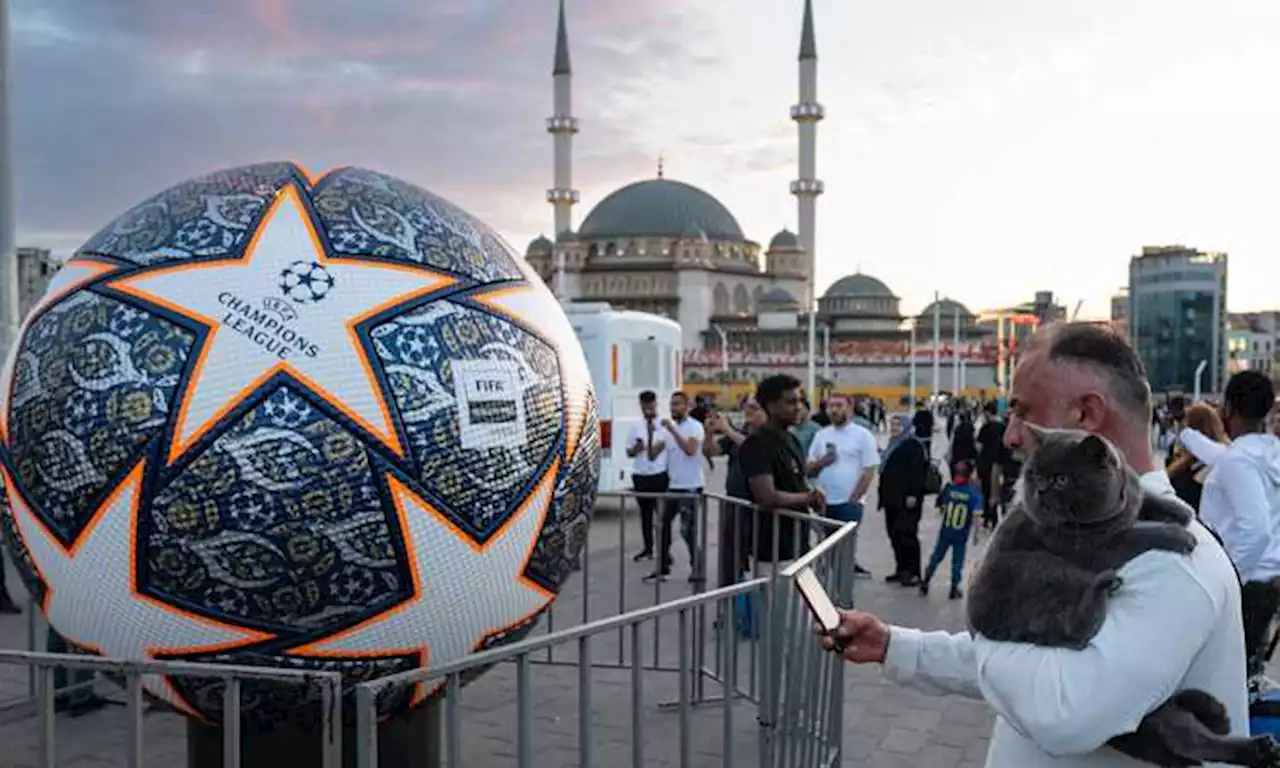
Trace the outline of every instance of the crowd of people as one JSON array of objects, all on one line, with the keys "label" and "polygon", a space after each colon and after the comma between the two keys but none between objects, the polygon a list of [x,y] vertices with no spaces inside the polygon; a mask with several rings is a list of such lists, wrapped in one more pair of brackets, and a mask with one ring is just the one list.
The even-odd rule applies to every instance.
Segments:
[{"label": "crowd of people", "polygon": [[[1123,457],[1145,495],[1184,502],[1195,513],[1187,529],[1197,541],[1192,553],[1148,552],[1124,564],[1101,627],[1083,650],[987,640],[978,632],[928,632],[892,625],[866,612],[845,611],[838,630],[821,634],[821,643],[853,663],[878,663],[890,680],[918,690],[984,699],[997,715],[986,764],[991,767],[1138,765],[1106,744],[1113,738],[1133,732],[1161,701],[1186,688],[1205,692],[1223,704],[1231,735],[1249,735],[1249,701],[1258,695],[1265,663],[1276,642],[1271,630],[1280,607],[1280,410],[1270,378],[1249,370],[1231,377],[1219,403],[1187,403],[1155,410],[1141,361],[1123,337],[1094,325],[1067,323],[1042,328],[1023,349],[1005,414],[994,403],[956,402],[883,418],[890,437],[883,451],[876,446],[880,425],[863,402],[836,393],[811,414],[799,381],[786,375],[762,380],[755,397],[743,403],[744,422],[735,428],[722,414],[708,413],[702,457],[729,456],[728,494],[751,502],[762,511],[789,509],[845,520],[862,520],[866,496],[874,485],[893,550],[894,568],[884,581],[928,594],[930,582],[950,556],[950,598],[962,599],[967,549],[979,532],[995,529],[1012,498],[1025,458],[1035,456],[1034,430],[1070,429],[1101,436]],[[739,579],[751,558],[791,560],[806,546],[802,537],[780,526],[779,541],[744,549],[742,525],[721,519],[721,584]],[[930,557],[922,564],[919,526],[930,496],[942,520]],[[943,483],[932,443],[939,430],[948,435],[947,478]],[[1153,423],[1172,435],[1154,450]]]}]

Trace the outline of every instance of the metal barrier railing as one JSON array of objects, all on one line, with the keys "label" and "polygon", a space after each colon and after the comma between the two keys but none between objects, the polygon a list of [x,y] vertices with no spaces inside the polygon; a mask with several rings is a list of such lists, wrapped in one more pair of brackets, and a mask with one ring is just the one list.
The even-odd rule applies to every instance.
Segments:
[{"label": "metal barrier railing", "polygon": [[224,768],[239,768],[241,761],[242,724],[240,716],[241,686],[244,681],[265,681],[303,686],[319,686],[321,693],[320,719],[317,736],[321,740],[322,768],[342,768],[341,681],[340,673],[244,666],[170,661],[135,662],[113,660],[79,654],[55,654],[25,651],[0,651],[0,665],[23,665],[34,671],[36,683],[36,715],[38,722],[38,768],[53,768],[56,764],[55,671],[59,669],[90,671],[123,679],[127,720],[126,765],[130,768],[142,768],[145,762],[143,736],[144,695],[142,681],[146,676],[187,677],[217,680],[223,682],[221,732]]},{"label": "metal barrier railing", "polygon": [[[360,768],[377,768],[378,695],[398,686],[424,682],[438,683],[445,716],[445,755],[451,768],[472,764],[463,762],[461,699],[463,677],[500,661],[514,665],[516,681],[516,759],[521,767],[535,765],[532,748],[533,668],[576,667],[579,765],[642,765],[646,759],[646,673],[658,673],[655,688],[674,675],[677,690],[654,711],[675,711],[679,721],[677,765],[690,766],[696,740],[700,757],[718,753],[723,765],[743,766],[753,755],[759,768],[809,768],[839,763],[843,672],[837,657],[822,653],[812,633],[807,610],[791,585],[795,569],[782,567],[784,560],[812,564],[838,603],[851,605],[856,525],[787,510],[767,512],[744,500],[718,495],[641,494],[626,492],[604,495],[618,500],[616,553],[608,545],[608,533],[583,548],[580,575],[565,592],[581,591],[580,607],[563,600],[553,604],[540,631],[518,643],[478,653],[451,664],[397,674],[354,687],[356,754]],[[322,686],[321,728],[324,768],[338,768],[342,752],[342,686],[340,673],[170,661],[134,663],[77,654],[53,654],[30,651],[0,651],[0,664],[23,664],[29,669],[27,699],[3,706],[32,705],[39,724],[41,767],[53,765],[54,700],[78,686],[54,687],[54,668],[109,674],[125,680],[130,733],[128,766],[141,766],[142,676],[152,674],[212,678],[225,682],[225,766],[239,766],[240,733],[239,704],[241,681],[262,680]],[[667,601],[674,588],[660,578],[640,588],[628,544],[629,505],[647,497],[658,502],[653,541],[662,541],[661,524],[678,525],[691,515],[690,558],[693,578],[687,593]],[[630,689],[630,752],[594,762],[592,706],[597,674],[610,670],[626,672]],[[613,568],[608,556],[617,557],[618,589],[614,605],[591,591],[593,569]],[[741,704],[754,705],[755,729],[742,730]],[[662,622],[676,622],[675,642],[663,642]],[[676,500],[691,504],[673,518],[664,507]],[[28,619],[28,644],[33,647],[38,634],[34,616]],[[712,563],[719,586],[707,589]],[[719,744],[703,743],[712,731],[719,732]],[[719,728],[707,728],[708,720],[720,719]],[[605,617],[593,616],[603,601]],[[609,524],[601,517],[592,527]]]},{"label": "metal barrier railing", "polygon": [[[577,666],[577,758],[579,766],[646,764],[645,672],[675,673],[677,682],[676,700],[659,703],[658,709],[677,709],[678,724],[675,765],[691,766],[694,739],[704,742],[712,729],[718,733],[719,745],[705,743],[697,752],[703,759],[717,751],[721,765],[743,766],[750,755],[761,768],[804,768],[837,764],[840,758],[843,679],[838,657],[823,653],[813,634],[807,612],[792,586],[793,570],[779,567],[784,527],[790,526],[803,554],[800,561],[814,566],[838,602],[848,604],[852,599],[854,539],[857,525],[790,511],[765,512],[741,500],[706,493],[699,500],[701,552],[693,557],[695,571],[707,563],[707,509],[716,504],[734,521],[750,520],[750,542],[738,527],[731,541],[735,566],[744,554],[753,555],[750,577],[708,590],[696,580],[692,593],[663,603],[660,579],[654,584],[655,604],[592,620],[585,592],[579,625],[542,632],[512,645],[488,650],[450,664],[402,673],[356,685],[356,749],[359,768],[378,768],[377,700],[387,691],[419,684],[431,685],[444,704],[444,755],[449,768],[477,763],[463,754],[462,680],[478,669],[509,662],[515,669],[515,760],[521,768],[539,764],[534,744],[535,667]],[[597,670],[628,670],[630,753],[596,761],[598,741],[593,735],[593,690]],[[748,749],[735,725],[738,701],[756,704],[754,742]],[[627,515],[619,515],[620,603],[625,607],[629,553],[625,546]],[[662,620],[677,622],[674,665],[659,649]],[[735,618],[753,600],[758,606],[758,634],[744,633]],[[692,727],[698,711],[719,715],[719,728]],[[583,556],[581,583],[590,584],[591,547]],[[616,639],[617,647],[601,657],[600,643]],[[818,545],[809,550],[807,540],[812,532],[824,534]],[[749,654],[745,670],[741,662],[744,644]],[[651,647],[645,648],[645,632],[651,632]],[[760,551],[764,535],[771,552]]]}]

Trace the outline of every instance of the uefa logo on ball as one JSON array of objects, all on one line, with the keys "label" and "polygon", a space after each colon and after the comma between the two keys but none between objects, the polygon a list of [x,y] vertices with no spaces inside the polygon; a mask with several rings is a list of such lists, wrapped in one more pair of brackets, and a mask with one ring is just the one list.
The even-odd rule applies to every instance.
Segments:
[{"label": "uefa logo on ball", "polygon": [[[3,371],[0,462],[7,498],[0,521],[10,554],[53,627],[81,652],[134,660],[165,659],[338,671],[353,683],[412,668],[437,666],[524,636],[555,599],[583,545],[599,473],[599,438],[594,394],[581,349],[559,304],[528,266],[490,229],[443,199],[389,176],[348,167],[315,178],[287,162],[225,170],[173,187],[127,212],[88,241],[63,268],[28,318]],[[185,713],[216,724],[221,714],[222,682],[153,676],[143,680],[146,692]],[[312,711],[319,693],[245,681],[243,715],[264,724]],[[420,687],[386,699],[383,712],[422,701],[433,692]]]}]

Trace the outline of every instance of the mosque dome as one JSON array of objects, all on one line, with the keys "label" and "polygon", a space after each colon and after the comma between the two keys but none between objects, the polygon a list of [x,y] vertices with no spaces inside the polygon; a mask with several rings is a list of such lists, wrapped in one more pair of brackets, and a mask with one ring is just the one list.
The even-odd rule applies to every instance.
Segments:
[{"label": "mosque dome", "polygon": [[783,229],[776,234],[770,241],[768,247],[770,251],[778,249],[793,248],[799,248],[800,246],[797,236],[787,229]]},{"label": "mosque dome", "polygon": [[613,192],[598,203],[583,221],[577,233],[579,238],[674,236],[703,236],[712,240],[741,242],[746,239],[737,221],[724,205],[706,191],[682,182],[660,178],[632,183]]},{"label": "mosque dome", "polygon": [[949,298],[942,298],[924,307],[920,314],[921,317],[932,317],[936,306],[939,311],[940,318],[944,321],[953,320],[958,309],[961,320],[971,320],[974,315],[961,303]]},{"label": "mosque dome", "polygon": [[553,242],[543,235],[540,235],[532,241],[531,241],[527,249],[526,253],[544,253],[552,251],[555,248]]},{"label": "mosque dome", "polygon": [[758,301],[759,304],[787,305],[798,303],[796,298],[784,288],[778,286],[771,289],[762,295]]},{"label": "mosque dome", "polygon": [[824,294],[824,298],[849,297],[884,297],[889,298],[895,296],[892,292],[883,282],[876,278],[862,273],[855,273],[841,278],[831,285]]}]

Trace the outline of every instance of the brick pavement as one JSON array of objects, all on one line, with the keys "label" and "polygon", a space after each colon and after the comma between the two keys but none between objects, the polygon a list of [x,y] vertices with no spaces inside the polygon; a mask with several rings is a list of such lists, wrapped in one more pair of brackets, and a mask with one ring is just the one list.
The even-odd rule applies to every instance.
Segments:
[{"label": "brick pavement", "polygon": [[[932,697],[901,689],[883,680],[877,667],[846,668],[844,765],[877,768],[976,768],[983,763],[992,716],[983,704],[953,697]],[[628,519],[627,542],[620,548],[618,516],[603,509],[590,534],[589,578],[574,577],[559,599],[552,622],[557,629],[604,617],[689,593],[682,546],[676,542],[676,578],[657,587],[640,582],[650,563],[632,564],[629,557],[639,544],[633,514]],[[531,750],[536,768],[579,765],[579,677],[574,646],[553,653],[554,665],[534,664],[531,673]],[[461,701],[463,766],[516,766],[516,676],[511,664],[497,667],[464,689]],[[627,669],[597,669],[592,672],[591,740],[595,766],[630,765],[632,743],[631,676]],[[58,718],[58,765],[79,768],[124,766],[125,721],[123,708],[111,708],[80,719]],[[856,603],[890,621],[928,629],[959,629],[963,624],[961,603],[947,600],[944,588],[925,598],[877,579],[858,581]],[[658,706],[677,697],[676,673],[650,670],[643,675],[642,738],[647,768],[679,765],[679,710]],[[714,702],[692,709],[687,723],[691,766],[723,766],[725,706]],[[146,718],[147,765],[174,768],[186,766],[183,723],[176,715],[152,710]],[[36,766],[36,722],[29,718],[0,725],[0,768]],[[740,699],[732,709],[733,766],[755,766],[758,733],[753,705]],[[674,669],[678,661],[677,622],[671,617],[642,632],[643,658]],[[879,576],[890,571],[892,560],[881,516],[872,514],[859,543],[859,561]],[[597,664],[630,662],[630,640],[612,632],[593,641],[590,653]],[[0,617],[0,647],[17,648],[25,645],[25,617]],[[21,670],[0,668],[0,700],[24,694],[27,680]],[[927,553],[937,529],[936,516],[927,513],[920,537]],[[750,686],[745,648],[739,686]],[[708,681],[706,695],[718,696],[719,685]],[[710,487],[721,487],[723,472],[717,471]]]}]

